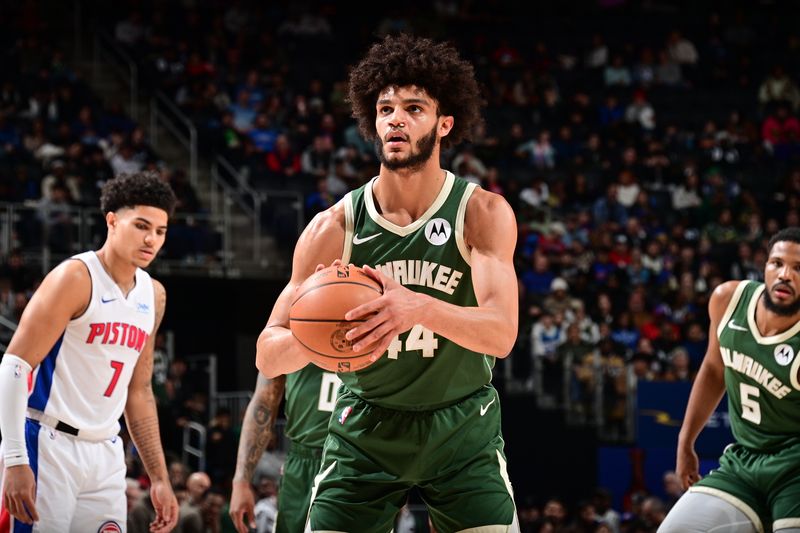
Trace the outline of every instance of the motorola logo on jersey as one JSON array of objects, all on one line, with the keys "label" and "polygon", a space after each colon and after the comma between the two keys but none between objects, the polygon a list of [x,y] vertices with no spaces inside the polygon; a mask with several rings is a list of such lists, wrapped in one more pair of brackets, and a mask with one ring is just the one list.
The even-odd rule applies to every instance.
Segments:
[{"label": "motorola logo on jersey", "polygon": [[776,362],[782,366],[786,366],[790,364],[794,357],[794,352],[792,347],[787,344],[779,344],[774,350],[774,355]]},{"label": "motorola logo on jersey", "polygon": [[446,220],[441,218],[435,218],[428,222],[425,227],[425,235],[428,241],[433,245],[440,246],[446,243],[450,236],[452,231],[450,223]]}]

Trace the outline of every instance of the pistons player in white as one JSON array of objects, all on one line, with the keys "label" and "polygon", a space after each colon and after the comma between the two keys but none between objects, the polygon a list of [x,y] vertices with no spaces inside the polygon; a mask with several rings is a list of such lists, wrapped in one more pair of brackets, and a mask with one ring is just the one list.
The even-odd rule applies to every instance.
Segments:
[{"label": "pistons player in white", "polygon": [[18,328],[0,362],[0,470],[2,477],[2,500],[0,504],[0,532],[85,533],[126,531],[126,469],[119,420],[124,411],[126,424],[151,481],[150,496],[157,514],[149,529],[155,533],[172,531],[178,517],[178,505],[168,479],[151,384],[154,339],[165,309],[165,288],[141,269],[148,266],[164,244],[168,219],[176,204],[173,190],[156,176],[143,173],[117,177],[104,185],[100,203],[107,226],[107,238],[101,250],[83,253],[61,263],[47,275],[25,309]]}]

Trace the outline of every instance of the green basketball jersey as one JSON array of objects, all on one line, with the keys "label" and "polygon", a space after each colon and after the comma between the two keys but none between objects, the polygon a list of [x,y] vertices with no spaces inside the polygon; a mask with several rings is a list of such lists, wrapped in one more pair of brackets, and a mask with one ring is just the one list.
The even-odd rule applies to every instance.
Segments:
[{"label": "green basketball jersey", "polygon": [[[377,210],[372,191],[376,178],[360,188],[349,193],[345,201],[346,231],[342,262],[375,267],[407,288],[459,306],[478,306],[471,279],[470,256],[463,237],[466,204],[476,186],[447,172],[441,191],[429,209],[417,220],[402,228],[383,218]],[[386,353],[374,364],[358,372],[338,374],[353,393],[379,406],[403,410],[428,410],[448,405],[474,392],[491,380],[494,357],[470,351],[431,331],[417,325],[393,341]],[[476,331],[475,335],[492,335],[491,331]]]},{"label": "green basketball jersey", "polygon": [[760,334],[755,322],[756,305],[765,288],[763,283],[741,281],[737,287],[717,330],[722,358],[725,368],[724,372],[732,430],[737,441],[750,449],[771,452],[800,441],[800,383],[797,378],[800,367],[800,321],[788,331],[765,338]]},{"label": "green basketball jersey", "polygon": [[285,431],[287,436],[294,442],[313,447],[322,447],[327,433],[328,422],[334,407],[339,386],[341,382],[337,375],[323,370],[311,363],[302,369],[287,375],[285,391],[285,412],[287,421]]}]

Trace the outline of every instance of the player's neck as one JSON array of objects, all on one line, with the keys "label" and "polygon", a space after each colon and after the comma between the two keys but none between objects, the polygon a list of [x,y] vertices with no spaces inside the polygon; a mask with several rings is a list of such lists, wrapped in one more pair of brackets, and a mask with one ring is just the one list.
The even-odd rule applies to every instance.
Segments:
[{"label": "player's neck", "polygon": [[763,337],[767,337],[783,333],[796,325],[800,318],[800,312],[787,316],[780,315],[768,309],[764,303],[763,296],[757,301],[755,316],[755,324],[760,333]]},{"label": "player's neck", "polygon": [[105,270],[126,296],[135,287],[135,276],[137,267],[133,264],[125,261],[113,252],[107,242],[100,250],[96,252],[101,264]]},{"label": "player's neck", "polygon": [[412,220],[416,220],[423,215],[436,199],[445,181],[446,172],[438,165],[438,157],[429,160],[423,168],[411,172],[404,169],[393,171],[382,166],[378,178],[373,187],[373,194],[381,209],[383,215],[402,212],[408,214]]}]

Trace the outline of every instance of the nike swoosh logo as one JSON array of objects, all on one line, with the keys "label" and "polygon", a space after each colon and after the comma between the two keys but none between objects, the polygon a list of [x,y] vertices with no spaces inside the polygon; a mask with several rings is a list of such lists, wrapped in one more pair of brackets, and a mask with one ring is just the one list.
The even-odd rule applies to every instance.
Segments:
[{"label": "nike swoosh logo", "polygon": [[107,300],[105,298],[101,297],[101,302],[104,303],[108,303],[116,300],[116,298],[112,298]]},{"label": "nike swoosh logo", "polygon": [[486,413],[489,407],[494,403],[496,398],[493,398],[487,405],[483,406],[480,407],[480,416],[484,416]]},{"label": "nike swoosh logo", "polygon": [[742,331],[749,331],[748,328],[742,326],[736,325],[733,319],[728,322],[728,327],[731,329]]},{"label": "nike swoosh logo", "polygon": [[357,233],[353,238],[353,243],[354,245],[358,245],[369,241],[377,237],[383,233],[381,232],[367,237],[359,238]]}]

